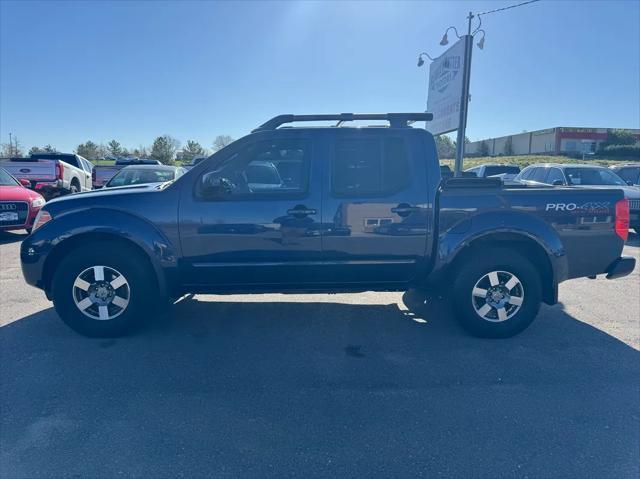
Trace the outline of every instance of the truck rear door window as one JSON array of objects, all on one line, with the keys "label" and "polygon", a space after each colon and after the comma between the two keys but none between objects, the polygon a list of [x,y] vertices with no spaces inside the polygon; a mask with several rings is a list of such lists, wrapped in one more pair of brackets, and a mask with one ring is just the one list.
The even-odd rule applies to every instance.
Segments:
[{"label": "truck rear door window", "polygon": [[385,196],[393,194],[407,186],[410,182],[410,173],[408,152],[404,140],[397,138],[375,139],[343,139],[336,142],[334,158],[332,164],[332,193],[337,196],[359,197],[374,196]]}]

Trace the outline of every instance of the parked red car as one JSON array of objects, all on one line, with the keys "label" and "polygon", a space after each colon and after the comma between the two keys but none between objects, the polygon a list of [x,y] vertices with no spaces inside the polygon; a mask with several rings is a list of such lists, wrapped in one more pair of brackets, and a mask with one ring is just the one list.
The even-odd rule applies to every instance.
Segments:
[{"label": "parked red car", "polygon": [[[0,167],[0,231],[11,230],[26,229],[30,233],[34,223],[36,216],[41,208],[45,204],[45,200],[40,194],[25,187],[22,182],[16,179],[5,170]],[[30,183],[25,180],[25,184]]]}]

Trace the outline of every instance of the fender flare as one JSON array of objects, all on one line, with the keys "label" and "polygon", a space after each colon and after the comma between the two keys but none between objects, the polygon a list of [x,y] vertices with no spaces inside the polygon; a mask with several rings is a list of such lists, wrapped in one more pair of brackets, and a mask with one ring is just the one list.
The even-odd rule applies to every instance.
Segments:
[{"label": "fender flare", "polygon": [[437,278],[441,278],[454,263],[464,249],[475,241],[495,235],[515,235],[527,241],[533,242],[545,252],[551,268],[552,278],[553,297],[557,297],[557,288],[558,284],[568,278],[568,264],[565,250],[559,235],[553,227],[541,219],[533,215],[515,211],[496,211],[480,214],[464,220],[448,230],[440,233],[437,249],[434,253],[432,275]]},{"label": "fender flare", "polygon": [[[161,294],[167,294],[171,289],[167,271],[177,268],[177,251],[165,235],[149,222],[128,212],[106,208],[92,208],[68,212],[59,216],[49,226],[53,228],[49,235],[49,249],[46,253],[46,260],[43,266],[43,275],[47,275],[53,264],[57,264],[61,256],[55,252],[66,254],[67,247],[71,247],[86,238],[93,240],[113,238],[122,241],[128,242],[135,246],[145,254],[151,265],[155,274]],[[45,290],[49,289],[45,283]]]}]

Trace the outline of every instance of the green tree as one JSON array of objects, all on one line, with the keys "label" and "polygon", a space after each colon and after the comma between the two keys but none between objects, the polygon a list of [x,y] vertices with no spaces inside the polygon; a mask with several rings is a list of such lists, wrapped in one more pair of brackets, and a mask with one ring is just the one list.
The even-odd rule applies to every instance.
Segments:
[{"label": "green tree", "polygon": [[111,156],[115,157],[124,156],[124,152],[122,147],[120,143],[114,139],[107,144],[108,151]]},{"label": "green tree", "polygon": [[617,145],[634,145],[638,141],[634,135],[630,131],[619,129],[612,129],[607,131],[607,140],[600,144],[600,150],[602,151],[606,148],[610,146]]},{"label": "green tree", "polygon": [[191,161],[194,157],[198,156],[202,156],[206,154],[206,150],[197,142],[193,140],[188,140],[185,147],[183,149],[182,159],[186,161]]},{"label": "green tree", "polygon": [[232,137],[228,135],[219,135],[214,139],[213,146],[213,151],[215,152],[223,148],[234,141]]},{"label": "green tree", "polygon": [[440,135],[435,137],[436,145],[439,159],[449,159],[455,157],[456,147],[455,142],[448,136],[444,135]]},{"label": "green tree", "polygon": [[151,148],[151,158],[159,161],[164,164],[172,164],[174,160],[176,152],[180,145],[179,141],[168,135],[162,135],[155,139]]},{"label": "green tree", "polygon": [[53,153],[57,152],[56,148],[49,144],[48,144],[43,147],[34,146],[30,148],[29,153],[29,155],[37,153]]},{"label": "green tree", "polygon": [[510,156],[514,155],[513,145],[513,141],[511,136],[509,136],[506,141],[504,147],[504,154],[508,156]]},{"label": "green tree", "polygon": [[486,140],[482,140],[479,146],[478,151],[478,155],[484,157],[488,156],[490,155],[490,151],[489,146]]},{"label": "green tree", "polygon": [[78,145],[76,149],[76,153],[81,156],[87,159],[92,160],[96,160],[102,157],[100,149],[100,146],[89,140],[85,143]]}]

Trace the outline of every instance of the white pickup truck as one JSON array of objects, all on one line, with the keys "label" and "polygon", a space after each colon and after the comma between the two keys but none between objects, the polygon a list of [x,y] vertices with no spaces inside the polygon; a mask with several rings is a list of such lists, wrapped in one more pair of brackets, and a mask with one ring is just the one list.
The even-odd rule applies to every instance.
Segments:
[{"label": "white pickup truck", "polygon": [[48,199],[67,194],[92,190],[92,174],[93,166],[91,162],[76,154],[59,153],[37,153],[25,158],[11,158],[0,161],[0,165],[17,179],[27,179],[30,183],[30,188],[37,191]]}]

